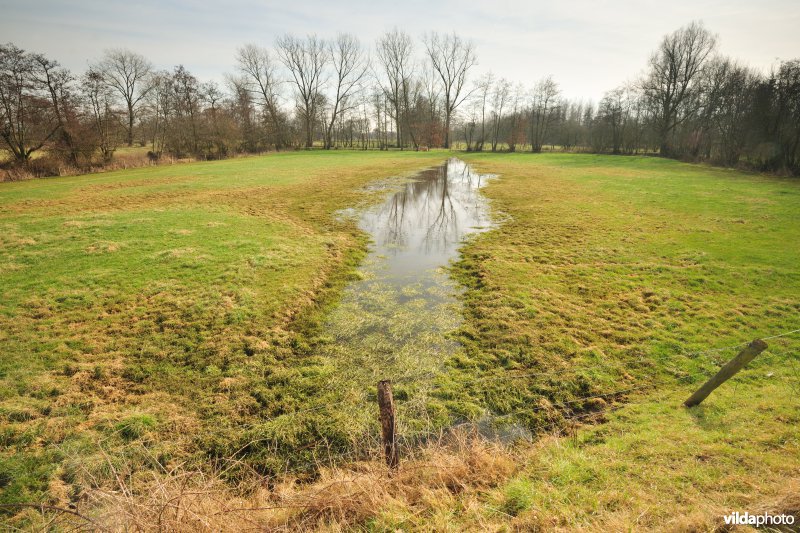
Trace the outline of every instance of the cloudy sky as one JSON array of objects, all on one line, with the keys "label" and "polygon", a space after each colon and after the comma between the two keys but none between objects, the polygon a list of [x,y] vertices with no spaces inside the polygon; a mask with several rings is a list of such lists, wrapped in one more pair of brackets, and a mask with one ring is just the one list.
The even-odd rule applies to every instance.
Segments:
[{"label": "cloudy sky", "polygon": [[42,52],[79,72],[110,47],[126,47],[145,55],[160,69],[182,64],[202,80],[222,80],[222,74],[231,71],[236,48],[247,41],[270,46],[278,35],[288,32],[298,34],[315,33],[327,38],[341,31],[354,33],[370,45],[379,34],[396,26],[417,37],[430,30],[459,33],[476,43],[480,71],[488,71],[529,85],[545,75],[553,75],[567,97],[598,100],[603,92],[640,73],[661,36],[697,18],[720,37],[720,50],[755,68],[767,70],[779,60],[800,57],[800,0],[617,0],[571,1],[505,0],[460,1],[416,0],[395,1],[373,0],[228,1],[148,0],[0,0],[0,42],[11,42],[27,50]]}]

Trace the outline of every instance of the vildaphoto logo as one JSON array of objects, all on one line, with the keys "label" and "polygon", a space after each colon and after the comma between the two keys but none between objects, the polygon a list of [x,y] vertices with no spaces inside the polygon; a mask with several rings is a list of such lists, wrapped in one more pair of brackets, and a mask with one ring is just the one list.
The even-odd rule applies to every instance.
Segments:
[{"label": "vildaphoto logo", "polygon": [[749,525],[758,527],[761,526],[769,526],[792,525],[795,523],[795,517],[792,515],[779,514],[781,515],[771,515],[767,513],[759,514],[752,514],[748,512],[741,513],[739,512],[734,512],[723,517],[726,525]]}]

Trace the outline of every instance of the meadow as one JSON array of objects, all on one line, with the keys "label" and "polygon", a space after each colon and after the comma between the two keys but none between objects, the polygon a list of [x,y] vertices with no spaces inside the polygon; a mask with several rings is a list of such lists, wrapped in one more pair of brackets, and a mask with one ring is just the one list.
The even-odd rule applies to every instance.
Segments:
[{"label": "meadow", "polygon": [[[464,420],[504,419],[535,438],[494,451],[497,462],[459,447],[468,476],[419,496],[429,477],[400,473],[394,492],[357,512],[317,513],[314,525],[386,528],[486,527],[627,529],[641,527],[713,529],[728,511],[760,508],[800,513],[800,474],[799,333],[768,339],[769,349],[698,408],[684,409],[680,402],[748,341],[800,329],[800,183],[795,180],[652,158],[565,154],[496,154],[315,151],[0,184],[0,417],[0,504],[79,502],[94,487],[144,473],[213,466],[230,488],[252,473],[272,479],[288,471],[306,481],[293,491],[315,490],[330,474],[307,467],[319,444],[341,453],[354,446],[354,419],[368,420],[372,403],[356,418],[351,410],[291,415],[321,404],[350,405],[331,384],[341,363],[323,354],[325,317],[336,307],[344,285],[355,279],[368,242],[351,219],[335,216],[343,208],[372,204],[384,193],[363,188],[376,180],[405,177],[455,154],[481,172],[499,175],[484,189],[499,225],[469,240],[450,272],[463,287],[463,324],[452,334],[461,347],[426,384],[426,410],[436,428]],[[420,394],[421,384],[413,381],[396,385],[400,412]],[[219,470],[219,462],[233,455],[237,463]],[[301,509],[279,519],[309,518]],[[30,509],[12,520],[33,520]],[[5,509],[9,521],[20,508]]]},{"label": "meadow", "polygon": [[[97,442],[116,450],[132,440],[147,439],[153,456],[165,461],[173,457],[226,455],[240,445],[242,422],[272,418],[301,406],[305,388],[315,386],[294,381],[307,358],[295,355],[304,339],[297,332],[303,315],[318,306],[345,277],[365,246],[352,221],[335,221],[332,212],[365,201],[369,195],[358,189],[374,180],[419,169],[427,159],[413,154],[286,154],[213,163],[177,165],[84,176],[3,184],[0,202],[2,294],[0,324],[3,430],[3,502],[34,501],[47,491],[52,480],[77,478],[70,468],[108,468]],[[441,156],[430,155],[427,162],[440,162]]]},{"label": "meadow", "polygon": [[500,382],[491,394],[519,401],[508,408],[519,408],[537,401],[536,393],[567,388],[592,392],[630,389],[620,407],[601,417],[605,423],[582,429],[580,417],[526,454],[520,473],[493,493],[495,507],[515,515],[520,527],[552,528],[706,530],[722,527],[722,516],[737,508],[800,514],[800,423],[799,332],[768,340],[771,348],[697,408],[683,409],[681,402],[751,339],[792,332],[800,326],[800,184],[793,180],[651,158],[580,155],[485,155],[463,157],[478,169],[502,175],[486,189],[495,209],[509,217],[498,230],[482,235],[466,247],[457,271],[470,288],[466,296],[466,320],[461,337],[465,350],[463,367],[539,368],[556,373],[529,381]]}]

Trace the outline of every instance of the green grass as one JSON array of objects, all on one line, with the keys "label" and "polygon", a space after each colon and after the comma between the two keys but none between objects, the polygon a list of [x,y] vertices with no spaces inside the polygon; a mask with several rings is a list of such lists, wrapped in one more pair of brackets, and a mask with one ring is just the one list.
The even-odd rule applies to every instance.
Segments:
[{"label": "green grass", "polygon": [[[516,515],[520,528],[621,530],[663,527],[668,529],[717,528],[722,515],[736,510],[779,509],[798,513],[797,502],[781,504],[781,498],[796,493],[800,476],[800,381],[800,333],[767,341],[771,348],[698,407],[688,411],[680,403],[737,350],[708,351],[800,328],[800,182],[651,158],[574,155],[485,155],[464,156],[481,171],[501,174],[485,191],[506,221],[498,230],[479,236],[466,247],[456,272],[470,288],[466,295],[466,320],[460,335],[466,352],[453,363],[454,375],[497,374],[500,369],[544,372],[532,378],[494,381],[479,394],[451,385],[457,404],[482,403],[499,412],[523,411],[519,418],[545,428],[554,415],[549,407],[528,415],[532,406],[541,406],[542,398],[567,400],[638,387],[645,389],[611,397],[624,400],[605,424],[543,442],[524,459],[523,473],[489,498],[488,516],[496,507]],[[593,411],[597,404],[577,401],[560,409],[567,417]],[[571,433],[588,418],[563,421],[555,415],[554,434]]]},{"label": "green grass", "polygon": [[[800,182],[652,158],[556,154],[459,154],[480,171],[501,175],[484,189],[502,225],[469,241],[453,271],[464,287],[464,322],[455,334],[463,348],[447,361],[424,408],[441,422],[443,412],[457,419],[501,415],[521,428],[555,435],[521,455],[520,471],[506,483],[485,493],[485,508],[460,509],[454,497],[452,516],[531,528],[635,529],[639,527],[712,528],[721,513],[770,505],[796,484],[800,467],[798,335],[769,340],[769,350],[695,410],[682,409],[680,402],[736,350],[728,346],[800,327]],[[347,446],[354,417],[347,409],[289,417],[284,414],[341,397],[320,393],[341,363],[320,351],[326,317],[348,323],[347,309],[330,310],[363,255],[365,240],[351,223],[331,216],[338,209],[375,199],[357,189],[372,180],[440,163],[444,153],[306,152],[0,185],[0,341],[4,351],[0,364],[0,484],[4,503],[58,498],[59,486],[76,495],[88,474],[102,479],[119,458],[146,468],[189,460],[199,463],[242,450],[250,466],[270,474],[287,458],[306,459],[310,445]],[[415,387],[400,385],[396,391],[401,415],[416,404]],[[574,425],[595,418],[609,422],[583,428]]]},{"label": "green grass", "polygon": [[545,395],[552,400],[570,400],[575,396],[602,393],[678,374],[704,372],[718,361],[712,356],[690,357],[684,354],[746,341],[800,327],[800,272],[797,268],[800,249],[800,185],[795,181],[752,175],[652,158],[573,155],[485,155],[465,155],[478,169],[502,175],[486,189],[495,209],[509,218],[498,230],[477,237],[464,251],[456,272],[470,289],[466,296],[467,321],[460,334],[466,352],[451,364],[467,373],[496,373],[499,368],[510,371],[557,371],[557,375],[521,383],[498,383],[491,392],[492,407],[504,412],[523,408]]},{"label": "green grass", "polygon": [[176,165],[0,185],[0,345],[0,414],[3,418],[2,474],[3,502],[41,500],[51,479],[64,477],[67,458],[97,456],[101,447],[116,453],[132,442],[148,438],[154,454],[179,460],[231,454],[242,445],[248,426],[300,408],[319,383],[313,369],[320,364],[300,351],[304,317],[313,316],[344,281],[366,244],[352,222],[334,220],[332,212],[370,199],[360,188],[373,180],[406,173],[441,162],[443,154],[314,152],[282,154],[209,163]]},{"label": "green grass", "polygon": [[680,405],[693,389],[685,386],[644,399],[639,397],[611,415],[607,423],[578,431],[574,438],[549,439],[525,458],[525,467],[508,484],[488,495],[488,500],[513,512],[523,527],[611,530],[645,529],[688,530],[711,530],[721,526],[722,516],[734,512],[800,513],[796,501],[786,500],[797,494],[799,485],[800,417],[796,399],[798,378],[781,369],[786,360],[766,357],[765,363],[777,370],[772,378],[765,378],[767,367],[749,371],[750,377],[722,388],[698,408],[687,410]]}]

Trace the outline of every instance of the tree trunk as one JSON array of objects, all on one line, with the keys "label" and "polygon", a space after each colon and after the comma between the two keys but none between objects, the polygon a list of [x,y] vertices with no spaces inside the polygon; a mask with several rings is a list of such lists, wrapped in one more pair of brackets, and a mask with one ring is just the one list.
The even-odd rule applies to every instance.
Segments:
[{"label": "tree trunk", "polygon": [[128,124],[128,128],[127,143],[129,147],[133,147],[133,125],[134,121],[133,106],[129,101],[128,106],[128,113],[129,117]]},{"label": "tree trunk", "polygon": [[450,146],[450,131],[451,117],[451,113],[448,109],[446,112],[445,122],[444,143],[444,148],[449,150]]},{"label": "tree trunk", "polygon": [[396,431],[395,410],[392,393],[391,382],[387,380],[383,380],[378,383],[378,401],[379,405],[382,435],[382,441],[384,450],[385,460],[390,469],[395,470],[399,463],[399,452],[396,441]]}]

